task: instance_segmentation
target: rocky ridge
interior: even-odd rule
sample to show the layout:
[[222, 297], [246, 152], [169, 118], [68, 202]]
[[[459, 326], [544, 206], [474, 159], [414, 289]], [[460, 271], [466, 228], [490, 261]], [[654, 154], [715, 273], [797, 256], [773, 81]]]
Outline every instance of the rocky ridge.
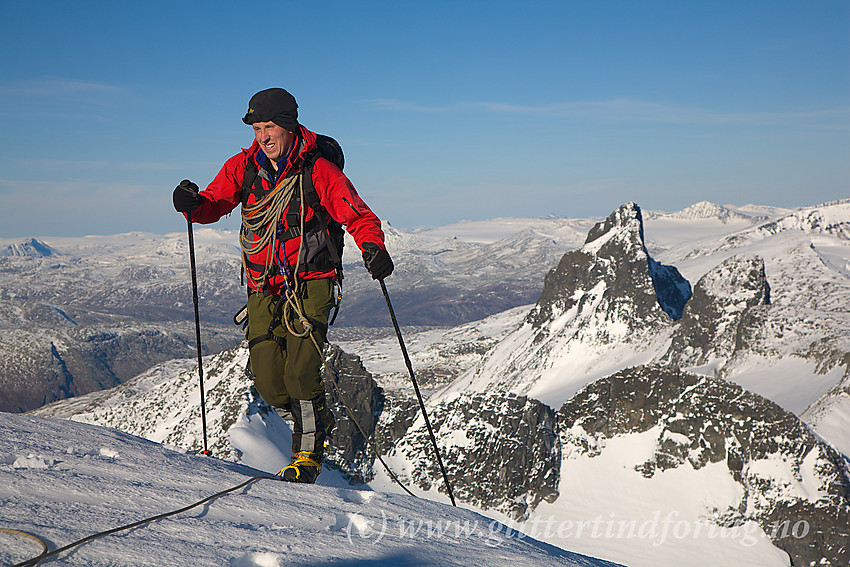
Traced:
[[[582, 454], [598, 455], [605, 451], [606, 440], [619, 436], [652, 431], [656, 439], [655, 448], [649, 459], [635, 467], [635, 473], [651, 478], [661, 471], [681, 467], [699, 470], [711, 463], [725, 463], [728, 473], [741, 488], [740, 497], [729, 502], [727, 509], [705, 510], [720, 525], [738, 525], [747, 520], [756, 521], [776, 545], [787, 552], [795, 565], [844, 565], [850, 558], [850, 473], [847, 461], [836, 451], [812, 433], [802, 421], [773, 403], [724, 380], [701, 376], [664, 366], [647, 366], [625, 370], [589, 385], [559, 409], [562, 451], [565, 455]], [[804, 537], [789, 537], [777, 528], [791, 518], [812, 528]]]

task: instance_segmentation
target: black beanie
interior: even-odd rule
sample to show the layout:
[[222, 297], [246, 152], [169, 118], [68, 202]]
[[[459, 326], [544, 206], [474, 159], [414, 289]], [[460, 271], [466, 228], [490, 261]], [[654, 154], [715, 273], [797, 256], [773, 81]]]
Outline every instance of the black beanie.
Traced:
[[270, 88], [257, 93], [250, 99], [248, 112], [243, 118], [244, 123], [250, 125], [256, 122], [265, 122], [270, 121], [290, 131], [298, 131], [299, 127], [297, 119], [297, 110], [298, 106], [294, 97], [288, 92], [281, 88]]

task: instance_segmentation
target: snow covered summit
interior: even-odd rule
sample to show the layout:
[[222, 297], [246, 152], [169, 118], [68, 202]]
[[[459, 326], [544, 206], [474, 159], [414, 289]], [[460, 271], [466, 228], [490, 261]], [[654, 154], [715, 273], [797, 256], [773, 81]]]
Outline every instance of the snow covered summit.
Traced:
[[670, 332], [674, 318], [681, 317], [684, 306], [691, 295], [691, 286], [674, 267], [663, 265], [651, 258], [646, 250], [641, 209], [634, 203], [626, 203], [592, 228], [581, 248], [564, 254], [559, 264], [546, 275], [543, 291], [522, 325], [487, 354], [483, 362], [447, 389], [444, 395], [471, 390], [482, 391], [499, 388], [534, 397], [552, 406], [561, 404], [588, 382], [628, 366], [648, 362]]
[[[329, 487], [296, 485], [273, 480], [260, 480], [190, 511], [86, 543], [59, 555], [60, 564], [85, 566], [134, 565], [269, 567], [288, 565], [482, 565], [511, 567], [522, 564], [580, 567], [614, 567], [612, 563], [571, 553], [533, 539], [474, 512], [407, 496]], [[260, 475], [260, 471], [218, 459], [170, 450], [161, 445], [115, 430], [63, 420], [0, 413], [0, 499], [3, 503], [2, 527], [32, 534], [56, 549], [91, 535], [179, 509]], [[0, 531], [0, 563], [13, 564], [38, 556], [41, 550], [31, 537]]]

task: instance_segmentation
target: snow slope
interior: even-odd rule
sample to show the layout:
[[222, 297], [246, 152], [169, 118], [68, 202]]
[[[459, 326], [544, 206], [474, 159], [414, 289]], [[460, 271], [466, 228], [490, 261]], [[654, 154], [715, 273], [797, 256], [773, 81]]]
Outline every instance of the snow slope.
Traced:
[[[511, 531], [507, 526], [469, 511], [407, 496], [320, 486], [302, 486], [271, 480], [260, 480], [184, 513], [87, 543], [59, 555], [57, 562], [66, 565], [138, 565], [262, 567], [289, 565], [462, 565], [513, 566], [522, 564], [603, 567], [613, 564], [568, 552]], [[0, 527], [30, 533], [47, 543], [52, 550], [94, 534], [187, 506], [263, 473], [252, 468], [203, 456], [170, 450], [161, 445], [115, 430], [63, 420], [0, 412]], [[0, 564], [15, 564], [38, 555], [40, 550], [33, 539], [0, 531]]]

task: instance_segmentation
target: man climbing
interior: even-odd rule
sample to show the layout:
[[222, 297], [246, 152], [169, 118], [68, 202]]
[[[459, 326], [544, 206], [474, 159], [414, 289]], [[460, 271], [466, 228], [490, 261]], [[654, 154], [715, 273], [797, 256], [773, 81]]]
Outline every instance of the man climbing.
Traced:
[[341, 279], [342, 225], [347, 229], [362, 252], [364, 264], [374, 279], [383, 280], [393, 272], [393, 263], [386, 249], [380, 220], [363, 201], [342, 171], [342, 152], [334, 141], [299, 125], [296, 99], [283, 88], [270, 88], [254, 94], [242, 122], [253, 127], [254, 139], [252, 146], [231, 157], [204, 191], [187, 179], [173, 190], [173, 207], [196, 223], [214, 223], [241, 203], [242, 221], [240, 240], [244, 269], [248, 285], [248, 320], [249, 364], [258, 393], [282, 416], [290, 414], [293, 420], [293, 462], [281, 471], [283, 480], [314, 483], [321, 470], [325, 441], [335, 422], [327, 406], [321, 371], [321, 349], [325, 343], [330, 313], [335, 304], [335, 286]]

